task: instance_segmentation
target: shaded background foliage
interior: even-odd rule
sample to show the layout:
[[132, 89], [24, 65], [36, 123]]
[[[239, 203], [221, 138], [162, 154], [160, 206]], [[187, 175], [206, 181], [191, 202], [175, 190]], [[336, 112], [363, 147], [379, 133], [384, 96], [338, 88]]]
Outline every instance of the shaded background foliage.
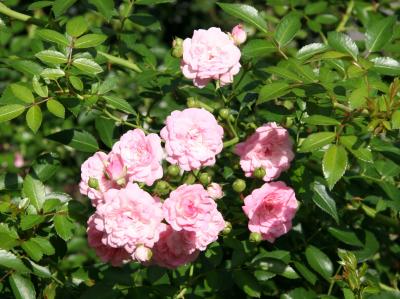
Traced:
[[[194, 29], [218, 26], [227, 31], [240, 21], [236, 12], [242, 11], [240, 7], [218, 6], [215, 1], [167, 1], [137, 0], [129, 11], [129, 1], [11, 1], [1, 2], [17, 11], [35, 18], [27, 21], [0, 11], [0, 121], [0, 249], [0, 298], [72, 298], [166, 298], [234, 297], [329, 298], [398, 298], [399, 263], [400, 157], [399, 127], [400, 49], [399, 3], [395, 1], [240, 1], [257, 7], [260, 15], [243, 20], [249, 33], [249, 40], [242, 49], [242, 70], [233, 84], [216, 92], [211, 85], [201, 90], [195, 88], [179, 74], [179, 60], [170, 56], [170, 43], [175, 36], [190, 37]], [[224, 126], [227, 140], [237, 137], [228, 124], [232, 122], [241, 140], [265, 122], [275, 121], [287, 127], [296, 144], [296, 156], [291, 169], [279, 178], [294, 188], [301, 205], [294, 221], [294, 229], [273, 244], [265, 242], [257, 244], [248, 241], [247, 223], [241, 211], [242, 198], [263, 182], [246, 178], [247, 188], [242, 194], [235, 193], [230, 185], [237, 179], [245, 179], [236, 158], [227, 147], [214, 168], [206, 169], [215, 181], [223, 184], [226, 197], [217, 204], [227, 220], [232, 221], [233, 231], [210, 246], [193, 265], [184, 266], [175, 271], [130, 264], [118, 269], [101, 263], [86, 243], [85, 223], [93, 208], [77, 191], [81, 164], [94, 150], [106, 150], [131, 126], [144, 126], [157, 133], [172, 110], [186, 108], [189, 96], [193, 105], [209, 105]], [[82, 15], [91, 35], [87, 46], [76, 47], [71, 58], [64, 42], [67, 21]], [[4, 116], [9, 109], [22, 113], [28, 107], [42, 107], [25, 120], [22, 114], [10, 122]], [[14, 167], [13, 161], [16, 152], [21, 152], [26, 162], [23, 168]], [[219, 108], [228, 108], [233, 120], [218, 116]], [[61, 74], [42, 70], [59, 68], [66, 71]], [[40, 30], [44, 28], [59, 32], [63, 37]], [[49, 49], [62, 54], [43, 55]], [[195, 181], [195, 177], [187, 174], [184, 179]], [[300, 49], [312, 43], [320, 43], [311, 47]], [[77, 30], [85, 26], [78, 22]]]

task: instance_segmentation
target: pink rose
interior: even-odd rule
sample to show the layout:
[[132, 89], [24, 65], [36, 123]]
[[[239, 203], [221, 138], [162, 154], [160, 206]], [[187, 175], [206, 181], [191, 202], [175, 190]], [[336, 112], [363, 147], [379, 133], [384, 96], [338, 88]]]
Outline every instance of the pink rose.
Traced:
[[233, 76], [239, 72], [241, 66], [239, 62], [241, 55], [240, 51], [231, 38], [219, 28], [212, 27], [207, 30], [200, 29], [194, 31], [192, 38], [186, 38], [183, 43], [183, 58], [181, 64], [181, 70], [186, 78], [192, 79], [195, 86], [202, 88], [206, 86], [211, 79], [219, 80], [221, 86], [233, 82]]
[[124, 164], [122, 159], [120, 155], [110, 151], [105, 168], [105, 173], [108, 179], [112, 181], [114, 183], [114, 187], [118, 189], [120, 189], [116, 187], [121, 186], [125, 186], [127, 182], [127, 168]]
[[14, 165], [16, 168], [20, 168], [24, 166], [25, 162], [23, 156], [20, 152], [16, 152], [14, 156]]
[[110, 189], [112, 185], [111, 181], [106, 177], [104, 170], [108, 159], [108, 155], [102, 152], [96, 152], [93, 156], [89, 157], [81, 166], [81, 181], [79, 185], [81, 194], [87, 196], [92, 200], [92, 204], [95, 206], [102, 201], [103, 197], [103, 193]]
[[246, 32], [243, 28], [243, 25], [241, 24], [237, 24], [232, 30], [231, 34], [235, 44], [238, 45], [239, 45], [245, 42], [247, 38], [247, 36]]
[[131, 255], [123, 248], [116, 248], [103, 244], [102, 240], [105, 235], [105, 233], [101, 231], [97, 230], [94, 221], [94, 214], [89, 219], [87, 224], [88, 224], [87, 232], [88, 236], [88, 242], [91, 247], [95, 250], [97, 254], [103, 262], [108, 262], [115, 266], [119, 266], [131, 260]]
[[243, 142], [236, 145], [235, 153], [240, 156], [240, 164], [247, 177], [250, 177], [257, 168], [263, 168], [266, 172], [264, 177], [264, 181], [270, 181], [278, 177], [282, 171], [286, 170], [290, 167], [290, 163], [294, 157], [294, 154], [292, 150], [292, 142], [287, 130], [279, 126], [274, 122], [270, 122], [256, 129], [256, 132], [249, 137]]
[[173, 230], [170, 225], [166, 226], [164, 231], [160, 234], [160, 238], [153, 248], [153, 257], [152, 262], [162, 267], [165, 267], [171, 269], [177, 268], [177, 267], [191, 262], [195, 260], [198, 256], [199, 252], [195, 246], [195, 234], [196, 233], [182, 230], [178, 231]]
[[160, 232], [162, 231], [165, 224], [161, 223], [163, 219], [162, 203], [156, 198], [153, 198], [150, 194], [141, 189], [136, 183], [128, 183], [126, 187], [119, 190], [115, 189], [111, 189], [104, 194], [104, 203], [99, 204], [95, 213], [92, 217], [96, 229], [103, 233], [102, 242], [105, 245], [114, 248], [123, 248], [131, 255], [132, 259], [136, 259], [135, 252], [138, 246], [144, 246], [151, 249], [158, 240]]
[[202, 251], [206, 250], [207, 246], [211, 243], [217, 240], [218, 238], [219, 233], [224, 230], [226, 223], [223, 218], [222, 214], [216, 210], [211, 214], [211, 219], [205, 224], [201, 230], [196, 231], [196, 248]]
[[139, 245], [136, 249], [134, 254], [136, 260], [142, 263], [146, 263], [147, 262], [151, 259], [152, 255], [152, 250], [142, 245]]
[[260, 188], [256, 189], [244, 199], [245, 205], [242, 207], [244, 212], [249, 219], [248, 227], [251, 232], [260, 233], [263, 239], [272, 243], [280, 236], [286, 233], [291, 229], [292, 225], [291, 221], [295, 215], [298, 205], [295, 195], [294, 190], [286, 186], [284, 182], [279, 181], [277, 182], [266, 183]]
[[215, 200], [222, 198], [224, 195], [224, 193], [221, 186], [219, 184], [215, 183], [212, 183], [208, 186], [207, 191], [208, 193], [211, 198]]
[[173, 164], [178, 164], [184, 170], [188, 171], [200, 168], [204, 166], [211, 166], [215, 164], [215, 156], [221, 152], [223, 148], [223, 128], [217, 122], [214, 116], [209, 112], [201, 108], [189, 108], [182, 111], [174, 111], [166, 118], [166, 125], [161, 131], [160, 135], [165, 141], [165, 146], [167, 154], [167, 161]]
[[159, 136], [155, 134], [149, 134], [146, 136], [144, 132], [139, 129], [127, 131], [118, 142], [114, 144], [112, 152], [120, 156], [125, 167], [130, 181], [144, 182], [149, 186], [153, 184], [155, 180], [162, 178], [163, 174], [163, 170], [161, 164], [163, 153]]

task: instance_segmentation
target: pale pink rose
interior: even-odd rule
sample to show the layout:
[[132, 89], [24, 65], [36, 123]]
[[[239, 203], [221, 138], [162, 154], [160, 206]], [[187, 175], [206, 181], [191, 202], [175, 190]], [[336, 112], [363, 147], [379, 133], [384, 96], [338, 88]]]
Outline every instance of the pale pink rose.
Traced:
[[215, 164], [215, 156], [221, 152], [223, 148], [223, 128], [217, 122], [214, 116], [206, 110], [201, 108], [189, 108], [182, 111], [174, 111], [166, 118], [166, 125], [161, 131], [160, 135], [165, 141], [165, 146], [167, 154], [167, 161], [173, 164], [178, 164], [182, 170], [188, 171], [200, 168], [204, 166], [211, 166]]
[[245, 30], [244, 29], [242, 24], [237, 24], [232, 30], [231, 34], [235, 44], [238, 45], [239, 45], [245, 42], [247, 38], [247, 35]]
[[282, 171], [287, 170], [290, 166], [290, 162], [294, 159], [294, 154], [292, 150], [292, 141], [286, 129], [279, 126], [274, 122], [270, 122], [256, 129], [256, 132], [249, 137], [243, 142], [236, 145], [235, 153], [240, 156], [240, 164], [242, 169], [247, 177], [250, 177], [257, 168], [263, 168], [266, 172], [264, 177], [264, 181], [270, 181], [278, 177]]
[[208, 186], [207, 191], [211, 198], [213, 198], [215, 200], [222, 198], [224, 195], [224, 193], [222, 189], [221, 185], [220, 185], [216, 183], [212, 183]]
[[138, 246], [144, 246], [147, 248], [152, 248], [154, 244], [158, 241], [160, 233], [166, 225], [162, 223], [163, 217], [162, 204], [157, 198], [153, 198], [150, 194], [141, 189], [136, 183], [128, 183], [126, 187], [119, 190], [115, 189], [111, 189], [104, 194], [104, 202], [98, 205], [95, 213], [93, 216], [93, 221], [97, 230], [103, 233], [102, 243], [110, 247], [117, 248], [123, 248], [131, 255], [132, 259], [136, 259], [135, 252]]
[[108, 179], [112, 181], [114, 186], [113, 187], [119, 190], [118, 186], [122, 187], [126, 185], [127, 181], [127, 167], [125, 166], [123, 161], [120, 155], [113, 152], [110, 152], [106, 165], [105, 169], [105, 173]]
[[291, 188], [286, 186], [284, 182], [279, 181], [275, 182], [266, 183], [258, 189], [253, 190], [253, 192], [244, 199], [244, 203], [243, 210], [249, 219], [248, 227], [251, 232], [260, 233], [263, 239], [273, 243], [275, 239], [289, 231], [292, 226], [292, 220], [295, 215], [298, 205], [293, 188]]
[[224, 230], [226, 223], [223, 218], [222, 214], [216, 210], [212, 213], [211, 219], [206, 223], [205, 224], [201, 230], [196, 231], [196, 248], [202, 251], [206, 250], [207, 246], [211, 243], [217, 240], [218, 238], [219, 233]]
[[127, 262], [132, 260], [130, 254], [123, 248], [116, 248], [103, 244], [102, 240], [106, 233], [98, 230], [97, 231], [94, 221], [94, 216], [92, 215], [87, 222], [88, 226], [87, 228], [88, 240], [89, 245], [96, 251], [97, 256], [99, 256], [102, 261], [111, 263], [114, 266], [119, 266]]
[[141, 262], [142, 263], [148, 262], [151, 259], [152, 255], [152, 250], [142, 245], [141, 245], [137, 247], [134, 254], [137, 261]]
[[25, 162], [23, 156], [20, 152], [16, 152], [14, 156], [14, 165], [16, 168], [20, 168], [24, 166]]
[[153, 133], [146, 136], [144, 132], [139, 129], [129, 131], [122, 136], [118, 142], [114, 144], [112, 152], [120, 156], [125, 167], [130, 181], [143, 182], [150, 186], [154, 183], [155, 180], [162, 178], [163, 174], [163, 170], [161, 164], [163, 153], [161, 145], [161, 141], [158, 135]]
[[108, 159], [108, 155], [102, 152], [96, 152], [93, 156], [89, 157], [81, 166], [81, 181], [79, 185], [81, 194], [89, 197], [92, 201], [93, 206], [95, 206], [102, 201], [104, 193], [112, 187], [112, 182], [106, 177], [105, 172], [105, 166]]
[[162, 267], [165, 267], [171, 269], [177, 268], [177, 267], [191, 262], [195, 260], [198, 256], [199, 252], [195, 246], [195, 234], [196, 233], [182, 230], [178, 231], [173, 230], [170, 225], [166, 226], [164, 231], [160, 234], [160, 238], [153, 248], [153, 255], [152, 262]]
[[233, 76], [239, 72], [241, 66], [239, 62], [241, 55], [240, 51], [228, 34], [222, 32], [220, 28], [213, 27], [206, 30], [200, 29], [194, 31], [192, 38], [186, 38], [183, 43], [183, 58], [181, 64], [181, 69], [185, 77], [193, 80], [194, 85], [200, 88], [205, 87], [211, 79], [219, 80], [221, 86], [233, 82]]

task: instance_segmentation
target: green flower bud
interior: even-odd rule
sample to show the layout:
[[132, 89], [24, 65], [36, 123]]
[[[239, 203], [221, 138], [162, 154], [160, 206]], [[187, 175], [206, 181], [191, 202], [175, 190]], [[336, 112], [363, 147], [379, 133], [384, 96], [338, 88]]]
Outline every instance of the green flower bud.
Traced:
[[190, 108], [195, 108], [199, 105], [197, 105], [197, 100], [193, 97], [189, 97], [187, 100], [187, 106]]
[[177, 38], [174, 39], [172, 45], [172, 50], [171, 54], [173, 57], [180, 58], [183, 56], [183, 41], [182, 39], [177, 37]]
[[95, 178], [90, 177], [88, 182], [88, 186], [91, 188], [98, 190], [99, 190], [99, 184], [97, 179]]
[[201, 173], [199, 177], [199, 179], [200, 183], [204, 185], [208, 185], [211, 181], [211, 179], [208, 173]]
[[222, 119], [226, 120], [230, 116], [230, 112], [229, 109], [225, 108], [223, 108], [219, 110], [219, 115]]
[[250, 242], [259, 243], [262, 241], [262, 237], [260, 233], [253, 232], [251, 233], [249, 238]]
[[172, 177], [176, 177], [180, 175], [180, 168], [176, 165], [170, 165], [167, 171], [169, 176], [170, 175]]
[[155, 186], [155, 192], [160, 195], [165, 195], [169, 193], [169, 185], [166, 181], [160, 180], [162, 181], [158, 181]]
[[225, 222], [225, 227], [222, 232], [223, 235], [227, 235], [231, 232], [232, 228], [232, 224], [228, 221]]
[[266, 173], [265, 169], [260, 167], [261, 168], [257, 168], [253, 173], [253, 176], [258, 179], [262, 179], [266, 174]]
[[233, 189], [235, 192], [240, 193], [244, 191], [246, 187], [246, 182], [244, 180], [240, 179], [236, 179], [232, 185]]

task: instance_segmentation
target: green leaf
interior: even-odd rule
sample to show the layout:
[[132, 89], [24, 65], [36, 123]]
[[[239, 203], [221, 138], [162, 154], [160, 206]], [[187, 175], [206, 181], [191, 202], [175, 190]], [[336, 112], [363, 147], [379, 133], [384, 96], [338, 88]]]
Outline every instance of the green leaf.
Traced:
[[98, 54], [105, 57], [106, 58], [112, 63], [120, 65], [131, 69], [137, 72], [141, 72], [141, 69], [134, 63], [125, 59], [108, 54], [100, 51], [98, 51]]
[[400, 62], [392, 58], [388, 57], [377, 57], [370, 60], [374, 63], [374, 65], [372, 69], [379, 73], [384, 75], [395, 76], [399, 76], [400, 74]]
[[287, 67], [297, 74], [302, 77], [302, 81], [306, 83], [310, 83], [315, 82], [317, 81], [317, 77], [310, 66], [308, 65], [303, 64], [298, 60], [294, 58], [291, 58], [284, 62], [284, 64], [287, 64]]
[[16, 273], [10, 275], [9, 280], [10, 285], [15, 298], [16, 299], [35, 299], [36, 297], [36, 292], [33, 284], [30, 279]]
[[85, 131], [81, 132], [73, 129], [70, 129], [62, 131], [47, 136], [48, 139], [59, 142], [65, 145], [67, 145], [80, 151], [87, 152], [95, 152], [99, 149], [98, 144], [96, 140], [92, 135]]
[[349, 97], [349, 103], [352, 109], [357, 109], [361, 107], [364, 106], [367, 100], [366, 98], [368, 97], [368, 89], [363, 87], [361, 87], [352, 91]]
[[80, 16], [78, 16], [69, 20], [66, 25], [66, 30], [69, 35], [74, 37], [78, 37], [85, 33], [88, 29], [87, 21], [86, 21], [84, 17]]
[[317, 132], [319, 133], [314, 133], [308, 136], [301, 144], [299, 151], [302, 152], [310, 152], [318, 149], [328, 144], [329, 144], [335, 139], [336, 135], [334, 132]]
[[30, 271], [17, 256], [12, 253], [2, 249], [0, 249], [0, 266], [11, 269], [13, 269], [21, 273], [29, 273]]
[[346, 53], [353, 57], [354, 60], [357, 60], [357, 57], [359, 52], [357, 46], [351, 38], [347, 35], [343, 33], [335, 32], [329, 32], [328, 35], [328, 42], [331, 47], [337, 51], [344, 53]]
[[87, 73], [92, 74], [97, 74], [103, 72], [103, 70], [100, 65], [99, 65], [94, 61], [90, 59], [82, 58], [74, 59], [74, 60], [72, 64], [73, 65], [80, 70]]
[[62, 53], [54, 50], [44, 50], [34, 55], [37, 57], [37, 58], [46, 63], [57, 64], [62, 64], [67, 62], [68, 60], [66, 56]]
[[56, 18], [57, 18], [66, 12], [77, 0], [55, 0], [52, 6], [52, 11], [53, 11]]
[[253, 7], [249, 5], [245, 4], [239, 4], [221, 3], [217, 3], [226, 13], [232, 16], [236, 17], [245, 22], [257, 28], [264, 33], [267, 33], [267, 24], [265, 20], [260, 16], [257, 10]]
[[314, 196], [312, 198], [313, 201], [319, 208], [333, 217], [338, 224], [339, 220], [335, 200], [327, 193], [326, 188], [324, 185], [318, 182], [314, 182], [312, 186], [314, 192]]
[[105, 17], [106, 21], [110, 21], [113, 15], [114, 11], [114, 5], [115, 5], [113, 0], [89, 0], [89, 3], [95, 6], [100, 14]]
[[351, 231], [341, 230], [333, 227], [329, 227], [331, 228], [328, 228], [328, 232], [337, 239], [342, 242], [349, 245], [362, 247], [363, 245], [364, 244], [360, 241], [355, 233]]
[[36, 105], [34, 105], [28, 109], [28, 111], [26, 115], [26, 121], [29, 128], [36, 134], [36, 133], [40, 127], [42, 122], [42, 112], [40, 106]]
[[158, 31], [156, 30], [161, 30], [161, 25], [158, 19], [152, 15], [151, 14], [143, 13], [136, 13], [131, 15], [129, 19], [134, 23], [146, 28], [147, 30]]
[[123, 112], [132, 114], [136, 114], [135, 110], [132, 107], [126, 100], [119, 98], [118, 98], [115, 96], [103, 96], [103, 97], [106, 101], [109, 104], [113, 107], [122, 111]]
[[373, 163], [373, 156], [371, 151], [370, 148], [362, 144], [356, 136], [341, 136], [340, 139], [340, 143], [344, 145], [356, 158], [369, 163]]
[[0, 123], [3, 122], [11, 120], [17, 117], [24, 112], [25, 108], [25, 106], [17, 104], [12, 104], [10, 105], [0, 106]]
[[325, 153], [323, 159], [322, 165], [324, 176], [328, 183], [329, 189], [332, 189], [336, 183], [344, 174], [347, 167], [348, 161], [347, 152], [343, 146], [339, 145], [332, 144], [329, 148]]
[[136, 0], [135, 3], [135, 4], [140, 5], [155, 5], [165, 3], [171, 3], [175, 0]]
[[65, 76], [65, 72], [64, 71], [60, 69], [56, 69], [46, 68], [40, 74], [40, 76], [46, 79], [53, 80], [55, 80], [61, 77], [63, 77]]
[[4, 229], [0, 229], [0, 249], [3, 249], [8, 250], [18, 245], [19, 241], [18, 240], [18, 236], [16, 236], [9, 230]]
[[3, 173], [5, 174], [0, 174], [0, 191], [3, 190], [19, 190], [22, 185], [23, 181], [21, 177], [19, 175], [12, 173]]
[[237, 286], [244, 291], [247, 295], [251, 297], [260, 298], [262, 289], [261, 287], [254, 276], [248, 272], [243, 270], [237, 270], [233, 272], [233, 279]]
[[95, 125], [96, 129], [99, 134], [100, 138], [103, 142], [105, 144], [110, 148], [112, 148], [114, 141], [113, 137], [113, 133], [115, 126], [115, 122], [112, 120], [107, 119], [99, 117], [95, 119]]
[[340, 123], [339, 121], [333, 118], [322, 115], [318, 115], [317, 114], [310, 116], [305, 119], [304, 120], [305, 123], [313, 125], [339, 125]]
[[51, 243], [50, 241], [45, 238], [41, 237], [33, 237], [35, 238], [31, 238], [30, 240], [38, 245], [41, 249], [44, 254], [49, 255], [54, 255], [55, 253], [55, 249]]
[[10, 59], [7, 63], [10, 67], [18, 71], [28, 75], [28, 77], [31, 77], [35, 75], [39, 75], [41, 72], [43, 68], [38, 64], [28, 60], [24, 60]]
[[51, 99], [46, 102], [47, 109], [54, 115], [60, 118], [65, 118], [65, 107], [59, 102], [57, 100]]
[[30, 202], [38, 211], [42, 208], [44, 200], [45, 200], [45, 188], [42, 182], [32, 176], [32, 175], [29, 174], [25, 177], [22, 190], [24, 195], [25, 196], [29, 198]]
[[69, 80], [73, 87], [79, 91], [82, 91], [84, 87], [83, 84], [82, 80], [78, 77], [74, 76], [70, 76], [69, 79]]
[[301, 49], [300, 48], [296, 54], [296, 58], [301, 60], [305, 60], [308, 59], [317, 54], [325, 52], [329, 48], [327, 45], [320, 43], [312, 43], [305, 46], [304, 45]]
[[[66, 37], [60, 33], [56, 31], [48, 29], [41, 29], [36, 31], [37, 36], [46, 41], [53, 42], [58, 44], [62, 46], [68, 46], [68, 41]], [[67, 1], [62, 0], [65, 2]]]
[[25, 86], [21, 84], [19, 84], [15, 83], [17, 84], [12, 84], [11, 83], [10, 88], [15, 97], [27, 103], [33, 103], [34, 101], [34, 97], [31, 90]]
[[107, 36], [102, 34], [87, 34], [83, 36], [82, 36], [75, 41], [74, 46], [74, 47], [79, 49], [86, 48], [95, 47], [103, 43], [107, 38]]
[[273, 74], [279, 77], [294, 81], [299, 82], [301, 82], [301, 77], [300, 77], [295, 73], [286, 67], [274, 66], [270, 66], [272, 67], [267, 67], [265, 70], [269, 73]]
[[46, 85], [42, 85], [40, 84], [38, 76], [34, 76], [32, 80], [32, 84], [33, 88], [36, 93], [37, 94], [41, 97], [48, 97], [48, 87]]
[[395, 111], [392, 115], [391, 122], [392, 120], [392, 128], [395, 129], [400, 129], [400, 110]]
[[397, 19], [393, 16], [389, 17], [385, 17], [381, 20], [377, 22], [371, 22], [370, 26], [368, 26], [366, 33], [366, 37], [365, 41], [367, 50], [370, 52], [374, 52], [382, 50], [386, 44], [390, 41], [393, 35], [393, 30], [396, 20]]
[[40, 179], [40, 181], [44, 182], [50, 179], [58, 170], [61, 165], [61, 163], [57, 155], [53, 153], [46, 153], [44, 154], [43, 154], [37, 158], [32, 166], [33, 171], [36, 176]]
[[45, 220], [45, 217], [41, 215], [36, 215], [32, 214], [30, 215], [24, 215], [21, 217], [20, 228], [23, 230], [27, 230], [41, 223]]
[[305, 253], [307, 261], [312, 268], [324, 278], [328, 281], [330, 281], [330, 277], [332, 276], [333, 272], [333, 265], [331, 261], [327, 255], [319, 249], [313, 245], [309, 245], [306, 249]]
[[48, 267], [42, 266], [35, 263], [31, 261], [30, 260], [31, 267], [32, 265], [33, 274], [37, 276], [45, 278], [49, 278], [51, 277], [51, 273]]
[[296, 33], [300, 30], [301, 26], [300, 19], [298, 15], [293, 13], [285, 16], [278, 24], [274, 33], [274, 37], [278, 44], [280, 48], [284, 47], [295, 37]]
[[255, 58], [259, 58], [267, 55], [276, 51], [276, 47], [274, 46], [272, 42], [266, 40], [258, 39], [253, 39], [246, 43], [242, 49], [242, 53], [243, 57], [248, 59]]
[[314, 273], [301, 263], [297, 262], [294, 262], [294, 265], [296, 269], [310, 284], [315, 285], [316, 281], [317, 281], [317, 277]]
[[282, 96], [290, 92], [290, 85], [284, 82], [274, 82], [266, 85], [261, 88], [257, 102], [258, 105]]
[[68, 220], [67, 216], [63, 215], [56, 215], [54, 218], [54, 223], [56, 231], [56, 232], [63, 240], [67, 241], [73, 236], [73, 232], [72, 231], [74, 227], [73, 223], [69, 220]]
[[22, 248], [32, 260], [36, 261], [40, 261], [42, 259], [43, 255], [43, 254], [40, 247], [35, 243], [29, 240], [28, 241], [24, 241], [21, 245]]
[[304, 13], [307, 15], [315, 15], [323, 13], [327, 8], [327, 2], [323, 1], [319, 1], [314, 3], [309, 3], [305, 6]]
[[28, 6], [28, 10], [34, 10], [47, 7], [52, 5], [53, 3], [53, 1], [37, 1], [35, 2], [34, 2]]

